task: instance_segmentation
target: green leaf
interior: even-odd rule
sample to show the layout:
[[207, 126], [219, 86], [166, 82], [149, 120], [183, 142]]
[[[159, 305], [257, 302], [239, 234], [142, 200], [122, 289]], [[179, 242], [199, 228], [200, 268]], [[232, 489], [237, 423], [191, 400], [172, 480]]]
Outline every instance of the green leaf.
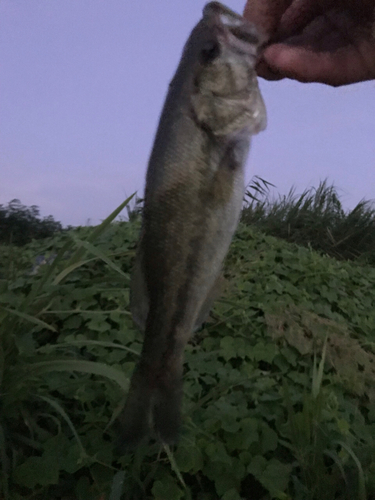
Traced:
[[262, 456], [255, 456], [248, 467], [248, 471], [269, 491], [272, 496], [279, 496], [287, 487], [292, 469], [292, 465], [283, 463], [274, 458], [268, 461]]
[[94, 257], [96, 258], [92, 258], [78, 262], [75, 263], [69, 266], [68, 266], [56, 276], [53, 282], [53, 285], [57, 285], [64, 280], [64, 278], [70, 274], [73, 271], [85, 265], [90, 262], [94, 261], [98, 259], [98, 257]]
[[0, 306], [0, 310], [3, 310], [7, 312], [12, 315], [19, 317], [27, 322], [29, 322], [41, 327], [45, 328], [50, 331], [55, 332], [56, 332], [56, 329], [50, 325], [43, 321], [29, 314], [16, 310], [5, 307]]
[[253, 458], [250, 464], [249, 464], [247, 469], [249, 473], [253, 474], [255, 478], [259, 479], [263, 473], [267, 465], [267, 459], [262, 456], [258, 455], [254, 457]]
[[336, 443], [346, 450], [353, 460], [357, 468], [358, 472], [358, 490], [359, 500], [366, 500], [367, 496], [366, 489], [366, 482], [363, 469], [361, 464], [358, 458], [350, 446], [349, 446], [344, 442], [340, 440]]
[[216, 474], [215, 481], [215, 485], [216, 491], [220, 497], [229, 491], [234, 489], [239, 491], [241, 481], [241, 477], [239, 479], [234, 468], [235, 463], [233, 463], [233, 469], [229, 468], [223, 469], [218, 473]]
[[161, 480], [155, 481], [152, 488], [152, 492], [155, 500], [179, 500], [184, 497], [184, 492], [178, 486], [175, 480], [169, 476], [167, 476]]
[[104, 347], [113, 349], [117, 349], [126, 351], [139, 357], [140, 352], [118, 343], [90, 340], [84, 339], [86, 340], [78, 340], [68, 341], [63, 344], [58, 344], [52, 347], [58, 348], [65, 347], [68, 345], [82, 345], [91, 346], [89, 345]]
[[262, 342], [258, 342], [254, 347], [252, 350], [252, 357], [257, 361], [265, 361], [269, 363], [272, 363], [277, 353], [277, 349], [274, 345], [266, 344]]
[[54, 484], [57, 484], [59, 477], [59, 464], [55, 461], [47, 460], [43, 457], [36, 457], [32, 456], [27, 458], [23, 463], [15, 468], [12, 478], [14, 482], [21, 486], [24, 486], [33, 489], [37, 486], [46, 486]]
[[112, 367], [102, 363], [89, 361], [67, 360], [57, 360], [53, 361], [47, 361], [30, 364], [28, 369], [31, 373], [38, 374], [47, 373], [53, 371], [68, 371], [72, 372], [75, 371], [99, 375], [110, 379], [114, 381], [126, 392], [129, 386], [129, 379], [120, 371]]
[[262, 453], [264, 454], [270, 451], [275, 451], [277, 448], [278, 440], [278, 436], [276, 432], [272, 429], [265, 423], [261, 426], [261, 441]]
[[220, 442], [212, 442], [214, 443], [210, 443], [206, 446], [205, 451], [208, 456], [212, 462], [220, 462], [229, 465], [233, 464], [232, 463], [232, 459], [228, 454], [224, 444]]
[[185, 490], [186, 486], [185, 483], [177, 464], [173, 454], [170, 449], [170, 448], [167, 444], [163, 444], [163, 447], [167, 455], [171, 465], [172, 470], [174, 471], [179, 481]]
[[236, 489], [233, 488], [229, 490], [222, 496], [222, 500], [242, 500], [242, 498]]
[[322, 353], [322, 357], [318, 368], [316, 358], [314, 354], [313, 374], [312, 379], [312, 394], [314, 398], [317, 398], [319, 394], [322, 383], [323, 377], [323, 373], [325, 361], [327, 345], [327, 337], [326, 335], [324, 342]]
[[258, 429], [259, 423], [257, 419], [253, 418], [245, 418], [240, 421], [240, 430], [236, 433], [230, 439], [231, 447], [240, 450], [247, 450], [254, 443], [259, 442], [259, 434]]
[[86, 457], [86, 453], [82, 443], [74, 426], [71, 420], [64, 410], [58, 402], [50, 398], [42, 396], [39, 396], [40, 399], [46, 402], [56, 410], [63, 418], [70, 428], [79, 446], [81, 451], [82, 457]]
[[[121, 212], [128, 204], [135, 195], [134, 193], [129, 197], [112, 212], [100, 225], [96, 226], [89, 236], [86, 241], [91, 244], [94, 241], [108, 229], [111, 223]], [[69, 267], [75, 264], [81, 260], [84, 255], [86, 250], [84, 247], [80, 247], [72, 256], [68, 262], [67, 267]]]
[[231, 337], [227, 336], [227, 337], [222, 338], [220, 342], [220, 346], [222, 350], [221, 355], [225, 358], [223, 359], [228, 360], [237, 356], [236, 350], [234, 346], [234, 339]]
[[113, 270], [120, 275], [125, 278], [128, 283], [129, 279], [129, 275], [125, 273], [110, 259], [101, 251], [87, 241], [81, 240], [72, 233], [71, 236], [73, 239], [80, 247], [85, 249], [96, 256], [102, 260]]
[[192, 474], [194, 474], [200, 470], [203, 466], [203, 458], [201, 450], [196, 446], [182, 445], [181, 443], [178, 447], [174, 455], [178, 467], [181, 472], [189, 472]]
[[15, 336], [15, 343], [18, 349], [19, 354], [22, 355], [30, 355], [34, 354], [35, 350], [36, 344], [33, 337], [32, 332], [29, 331], [23, 334]]

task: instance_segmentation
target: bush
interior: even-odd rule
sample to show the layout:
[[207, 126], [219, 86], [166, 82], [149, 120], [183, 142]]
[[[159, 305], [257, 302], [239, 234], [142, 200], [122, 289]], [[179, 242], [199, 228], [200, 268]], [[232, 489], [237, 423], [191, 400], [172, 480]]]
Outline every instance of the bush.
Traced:
[[50, 216], [41, 219], [39, 208], [36, 206], [27, 207], [21, 204], [19, 200], [15, 199], [9, 202], [7, 206], [0, 205], [0, 243], [7, 244], [13, 244], [17, 246], [22, 246], [34, 239], [40, 239], [48, 237], [63, 230], [61, 223], [56, 221]]

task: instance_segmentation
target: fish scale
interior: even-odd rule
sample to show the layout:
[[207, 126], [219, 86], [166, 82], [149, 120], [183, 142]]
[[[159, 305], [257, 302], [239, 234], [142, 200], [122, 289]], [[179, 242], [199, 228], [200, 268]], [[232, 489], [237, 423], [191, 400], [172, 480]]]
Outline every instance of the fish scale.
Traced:
[[183, 388], [182, 379], [185, 346], [192, 334], [207, 318], [214, 299], [223, 262], [239, 220], [244, 191], [244, 167], [252, 136], [266, 127], [266, 109], [258, 87], [255, 69], [256, 57], [263, 40], [253, 25], [218, 2], [211, 2], [204, 7], [202, 19], [193, 30], [185, 46], [180, 63], [169, 87], [150, 158], [146, 178], [142, 227], [131, 283], [131, 309], [134, 320], [145, 334], [140, 360], [132, 376], [128, 397], [119, 420], [121, 427], [121, 444], [125, 447], [134, 447], [152, 431], [164, 442], [170, 444], [177, 441], [180, 424]]

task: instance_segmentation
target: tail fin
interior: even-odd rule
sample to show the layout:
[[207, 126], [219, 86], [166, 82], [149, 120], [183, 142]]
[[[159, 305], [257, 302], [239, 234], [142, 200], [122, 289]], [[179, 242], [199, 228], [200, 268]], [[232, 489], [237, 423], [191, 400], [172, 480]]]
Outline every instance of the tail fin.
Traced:
[[168, 381], [162, 380], [159, 384], [155, 396], [153, 411], [153, 425], [156, 433], [163, 443], [172, 444], [177, 442], [181, 420], [181, 407], [183, 391], [182, 379], [181, 376], [176, 376], [171, 379], [169, 372], [168, 377]]
[[121, 427], [120, 436], [120, 449], [133, 449], [139, 445], [143, 439], [149, 435], [152, 427], [153, 427], [157, 436], [163, 442], [167, 444], [173, 444], [177, 441], [181, 418], [182, 382], [181, 376], [176, 377], [172, 377], [169, 372], [167, 379], [156, 377], [151, 385], [149, 376], [145, 376], [139, 368], [136, 368], [132, 378], [128, 397], [123, 412], [119, 418], [119, 423]]
[[151, 425], [151, 416], [155, 389], [149, 384], [149, 380], [145, 377], [141, 370], [137, 367], [132, 377], [129, 392], [124, 409], [119, 418], [119, 425], [121, 426], [120, 435], [120, 449], [133, 449], [149, 434]]

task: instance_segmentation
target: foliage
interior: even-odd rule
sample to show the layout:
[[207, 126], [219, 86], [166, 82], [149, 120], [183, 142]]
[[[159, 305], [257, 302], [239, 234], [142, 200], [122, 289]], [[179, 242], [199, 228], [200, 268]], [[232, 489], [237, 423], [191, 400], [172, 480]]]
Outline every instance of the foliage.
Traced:
[[52, 216], [40, 218], [40, 212], [37, 206], [25, 207], [19, 200], [15, 199], [9, 202], [7, 206], [0, 205], [0, 244], [11, 244], [19, 246], [24, 245], [34, 239], [40, 239], [49, 237], [58, 232], [62, 231], [62, 227], [61, 223], [54, 220]]
[[131, 203], [129, 203], [126, 207], [127, 214], [127, 218], [121, 217], [120, 215], [119, 220], [120, 220], [124, 221], [125, 220], [131, 221], [129, 222], [135, 221], [141, 216], [143, 208], [143, 204], [144, 200], [145, 199], [138, 197], [136, 193], [135, 196]]
[[[111, 223], [118, 211], [97, 228], [82, 228], [25, 246], [17, 261], [5, 266], [7, 274], [0, 282], [0, 385], [1, 400], [0, 431], [1, 494], [4, 499], [156, 500], [298, 500], [365, 499], [375, 495], [375, 375], [375, 268], [336, 260], [260, 233], [243, 224], [239, 228], [225, 266], [225, 290], [205, 327], [195, 335], [186, 350], [184, 420], [180, 443], [172, 450], [153, 441], [130, 454], [116, 450], [116, 417], [121, 410], [130, 377], [143, 341], [129, 314], [129, 276], [140, 224], [136, 216], [129, 222]], [[41, 265], [36, 273], [30, 273], [36, 255], [56, 255], [52, 262]]]
[[318, 187], [305, 190], [301, 195], [297, 196], [293, 187], [288, 194], [274, 199], [270, 197], [269, 183], [259, 178], [254, 178], [245, 195], [246, 201], [241, 220], [246, 224], [255, 226], [270, 235], [282, 238], [290, 242], [309, 247], [339, 259], [356, 259], [361, 258], [363, 262], [375, 264], [375, 207], [370, 201], [361, 201], [352, 210], [344, 211], [337, 190], [333, 185], [329, 186], [326, 181], [320, 183]]

